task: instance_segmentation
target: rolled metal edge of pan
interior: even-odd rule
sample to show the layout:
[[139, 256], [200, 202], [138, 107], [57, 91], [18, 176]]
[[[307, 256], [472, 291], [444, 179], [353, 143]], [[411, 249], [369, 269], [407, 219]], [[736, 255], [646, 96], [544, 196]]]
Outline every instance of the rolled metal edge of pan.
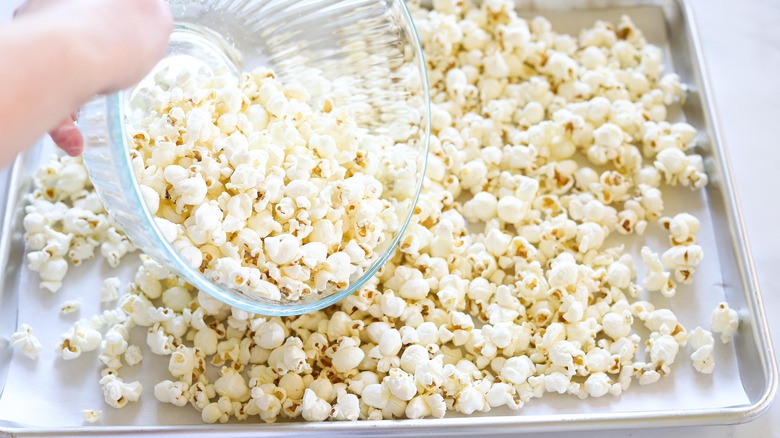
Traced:
[[751, 397], [751, 404], [721, 410], [721, 423], [744, 423], [757, 418], [771, 406], [777, 391], [778, 371], [762, 299], [748, 239], [739, 199], [735, 189], [729, 155], [721, 130], [720, 121], [707, 71], [707, 65], [703, 55], [698, 28], [689, 0], [670, 0], [678, 5], [686, 25], [687, 39], [690, 45], [690, 55], [693, 59], [693, 74], [696, 82], [700, 88], [699, 95], [711, 142], [717, 150], [713, 155], [721, 175], [719, 182], [722, 200], [725, 204], [725, 211], [730, 227], [732, 244], [734, 248], [744, 290], [752, 336], [760, 358], [763, 375], [763, 389], [757, 396]]

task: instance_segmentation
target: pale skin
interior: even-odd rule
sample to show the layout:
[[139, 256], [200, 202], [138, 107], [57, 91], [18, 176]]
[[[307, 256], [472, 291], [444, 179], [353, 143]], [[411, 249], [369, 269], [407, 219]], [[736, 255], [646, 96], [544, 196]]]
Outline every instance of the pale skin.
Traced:
[[0, 25], [0, 141], [0, 166], [9, 163], [18, 152], [34, 143], [44, 132], [49, 132], [54, 142], [70, 155], [79, 155], [83, 148], [83, 138], [74, 123], [76, 109], [95, 95], [114, 92], [131, 86], [139, 81], [164, 54], [172, 27], [170, 12], [162, 0], [29, 0], [15, 12], [14, 20]]

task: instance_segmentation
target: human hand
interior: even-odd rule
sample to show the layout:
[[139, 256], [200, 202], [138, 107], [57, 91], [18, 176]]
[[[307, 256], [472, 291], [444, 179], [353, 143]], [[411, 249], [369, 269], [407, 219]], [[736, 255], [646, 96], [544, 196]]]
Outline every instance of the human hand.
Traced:
[[[79, 59], [72, 60], [83, 64], [83, 80], [92, 95], [114, 92], [132, 86], [143, 78], [163, 55], [168, 42], [172, 26], [170, 11], [162, 0], [29, 0], [14, 13], [15, 20], [40, 20], [61, 26], [64, 19], [71, 21], [74, 39], [71, 44], [79, 44]], [[67, 153], [74, 156], [80, 154], [83, 148], [83, 138], [75, 123], [75, 113], [62, 119], [49, 133], [55, 143]]]

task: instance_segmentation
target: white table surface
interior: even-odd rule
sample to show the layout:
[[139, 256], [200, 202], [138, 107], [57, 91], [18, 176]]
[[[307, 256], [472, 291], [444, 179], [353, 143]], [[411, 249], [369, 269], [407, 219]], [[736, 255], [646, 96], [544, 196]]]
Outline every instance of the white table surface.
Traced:
[[[780, 125], [780, 21], [780, 1], [774, 0], [731, 1], [727, 0], [689, 0], [693, 7], [725, 140], [731, 158], [733, 174], [752, 248], [752, 252], [776, 350], [780, 350], [780, 318], [773, 317], [775, 311], [780, 310], [780, 295], [776, 290], [780, 280], [780, 229], [777, 217], [780, 213], [780, 196], [772, 194], [778, 185], [774, 178], [780, 168], [780, 137], [777, 133]], [[743, 425], [688, 428], [611, 431], [584, 433], [576, 436], [587, 438], [591, 437], [682, 438], [700, 437], [717, 438], [749, 438], [780, 437], [780, 403], [775, 403], [769, 411], [754, 421]], [[0, 5], [0, 22], [8, 19], [20, 0], [1, 0]], [[0, 202], [4, 202], [6, 170], [0, 169]]]

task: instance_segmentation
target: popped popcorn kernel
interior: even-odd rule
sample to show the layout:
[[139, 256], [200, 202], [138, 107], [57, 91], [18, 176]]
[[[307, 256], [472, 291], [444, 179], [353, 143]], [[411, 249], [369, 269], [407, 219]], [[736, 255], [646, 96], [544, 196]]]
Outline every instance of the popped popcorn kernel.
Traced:
[[27, 324], [22, 324], [19, 330], [11, 335], [10, 340], [11, 345], [15, 348], [21, 350], [22, 353], [29, 358], [35, 360], [43, 349], [42, 345], [36, 336], [32, 332], [32, 328]]
[[102, 414], [102, 410], [96, 410], [86, 409], [82, 411], [82, 415], [84, 419], [88, 423], [96, 423], [101, 420]]
[[737, 331], [739, 326], [739, 317], [737, 312], [729, 307], [728, 303], [722, 301], [712, 312], [710, 327], [713, 332], [722, 334], [720, 338], [723, 343], [729, 343]]

